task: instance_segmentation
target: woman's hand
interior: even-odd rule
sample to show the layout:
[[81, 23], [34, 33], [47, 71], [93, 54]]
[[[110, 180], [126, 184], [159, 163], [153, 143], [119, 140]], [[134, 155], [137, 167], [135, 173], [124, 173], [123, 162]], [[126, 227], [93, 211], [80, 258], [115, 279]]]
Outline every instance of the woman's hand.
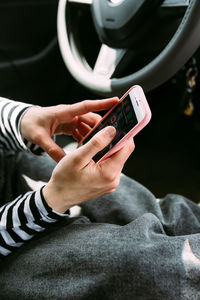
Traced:
[[47, 185], [43, 189], [43, 194], [46, 201], [51, 208], [58, 212], [63, 213], [72, 206], [83, 203], [95, 198], [114, 191], [119, 184], [121, 171], [126, 161], [134, 149], [133, 141], [128, 142], [121, 150], [105, 160], [99, 163], [95, 163], [92, 159], [92, 157], [110, 143], [116, 133], [116, 131], [114, 127], [109, 126], [97, 133], [89, 142], [72, 152], [66, 157], [63, 158], [55, 168], [51, 178]]
[[38, 145], [45, 151], [57, 162], [58, 162], [65, 156], [65, 152], [52, 140], [52, 135], [57, 134], [64, 134], [73, 136], [73, 138], [79, 142], [91, 129], [93, 127], [101, 120], [101, 116], [94, 112], [106, 110], [112, 107], [115, 103], [120, 100], [117, 98], [110, 98], [112, 99], [98, 100], [86, 100], [75, 104], [69, 105], [60, 105], [48, 107], [32, 107], [27, 110], [22, 118], [21, 123], [21, 132], [24, 137], [29, 141], [34, 144]]

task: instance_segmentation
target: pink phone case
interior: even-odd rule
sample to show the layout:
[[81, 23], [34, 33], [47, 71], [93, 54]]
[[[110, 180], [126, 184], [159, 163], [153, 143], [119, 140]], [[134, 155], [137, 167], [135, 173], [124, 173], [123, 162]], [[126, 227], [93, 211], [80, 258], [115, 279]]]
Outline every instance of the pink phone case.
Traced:
[[[136, 89], [136, 90], [139, 95], [145, 110], [145, 115], [142, 121], [140, 122], [122, 138], [118, 143], [101, 158], [98, 162], [99, 162], [107, 158], [113, 154], [118, 151], [131, 139], [148, 124], [151, 118], [151, 111], [148, 104], [142, 88], [138, 85], [136, 85], [132, 87], [121, 97], [120, 102], [129, 94], [132, 89]], [[108, 111], [100, 122], [83, 138], [79, 145], [81, 145], [84, 139], [101, 123], [103, 119], [107, 117], [107, 115], [111, 113], [111, 112], [115, 107], [118, 103], [115, 105]]]

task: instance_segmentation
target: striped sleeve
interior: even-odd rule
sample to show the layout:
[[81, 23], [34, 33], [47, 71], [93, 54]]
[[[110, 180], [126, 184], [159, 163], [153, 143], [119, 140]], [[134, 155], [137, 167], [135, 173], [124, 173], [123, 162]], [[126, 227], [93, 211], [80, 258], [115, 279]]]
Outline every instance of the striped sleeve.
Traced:
[[[42, 191], [40, 190], [32, 193], [32, 191], [20, 196], [16, 199], [0, 207], [0, 256], [5, 256], [11, 253], [25, 242], [29, 240], [39, 232], [44, 231], [51, 224], [68, 215], [69, 214], [60, 214], [52, 210], [47, 204], [42, 195]], [[4, 98], [0, 98], [0, 147], [1, 147], [7, 150], [21, 151], [22, 150], [31, 152], [35, 154], [40, 154], [41, 150], [39, 146], [30, 143], [23, 138], [20, 131], [20, 125], [21, 119], [26, 110], [33, 105], [13, 101]]]
[[6, 256], [18, 248], [25, 242], [29, 240], [33, 237], [39, 232], [41, 232], [48, 228], [50, 224], [54, 223], [59, 220], [68, 215], [69, 214], [61, 214], [53, 211], [47, 204], [42, 195], [42, 190], [34, 192], [29, 192], [23, 195], [21, 195], [16, 199], [9, 203], [8, 203], [1, 207], [0, 212], [0, 256]]
[[32, 144], [24, 139], [21, 134], [20, 129], [20, 125], [21, 119], [26, 110], [32, 106], [32, 105], [24, 103], [14, 101], [3, 98], [0, 97], [0, 145], [4, 148], [8, 150], [12, 150], [17, 151], [22, 150], [34, 153], [35, 154], [39, 154], [41, 153], [41, 149], [39, 146]]

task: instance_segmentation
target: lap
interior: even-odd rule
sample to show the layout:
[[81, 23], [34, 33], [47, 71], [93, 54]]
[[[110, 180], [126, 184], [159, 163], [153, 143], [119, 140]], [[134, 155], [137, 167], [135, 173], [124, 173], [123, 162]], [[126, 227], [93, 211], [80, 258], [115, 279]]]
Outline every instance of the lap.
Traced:
[[198, 251], [200, 244], [200, 239], [196, 235], [171, 237], [166, 235], [158, 219], [150, 212], [123, 226], [103, 223], [92, 223], [85, 217], [72, 220], [70, 224], [66, 221], [58, 225], [48, 232], [39, 236], [10, 257], [2, 266], [1, 277], [1, 299], [103, 299], [159, 299], [184, 299], [184, 295], [198, 300], [199, 294], [199, 268]]
[[[123, 175], [120, 184], [115, 193], [94, 200], [82, 206], [83, 216], [78, 218], [65, 219], [23, 246], [17, 252], [10, 256], [1, 264], [0, 299], [99, 299], [141, 299], [186, 299], [190, 297], [199, 298], [200, 262], [198, 256], [200, 245], [199, 231], [200, 227], [200, 208], [190, 201], [181, 196], [169, 195], [158, 203], [154, 195], [141, 185]], [[47, 173], [52, 171], [52, 165]], [[46, 178], [50, 175], [46, 174]]]

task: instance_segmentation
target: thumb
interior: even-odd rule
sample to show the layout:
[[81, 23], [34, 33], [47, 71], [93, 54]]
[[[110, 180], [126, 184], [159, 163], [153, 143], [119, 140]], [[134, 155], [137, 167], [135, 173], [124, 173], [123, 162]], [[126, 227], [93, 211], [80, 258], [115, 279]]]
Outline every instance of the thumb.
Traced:
[[40, 143], [40, 144], [38, 143], [41, 148], [53, 159], [57, 162], [58, 162], [66, 155], [63, 149], [55, 143], [51, 137], [47, 135], [46, 134]]
[[79, 148], [75, 155], [77, 155], [82, 158], [79, 160], [75, 160], [79, 162], [79, 167], [83, 167], [88, 164], [93, 157], [100, 151], [102, 150], [112, 141], [116, 134], [116, 129], [114, 128], [115, 127], [109, 126], [103, 129], [99, 132], [88, 142], [84, 145]]

